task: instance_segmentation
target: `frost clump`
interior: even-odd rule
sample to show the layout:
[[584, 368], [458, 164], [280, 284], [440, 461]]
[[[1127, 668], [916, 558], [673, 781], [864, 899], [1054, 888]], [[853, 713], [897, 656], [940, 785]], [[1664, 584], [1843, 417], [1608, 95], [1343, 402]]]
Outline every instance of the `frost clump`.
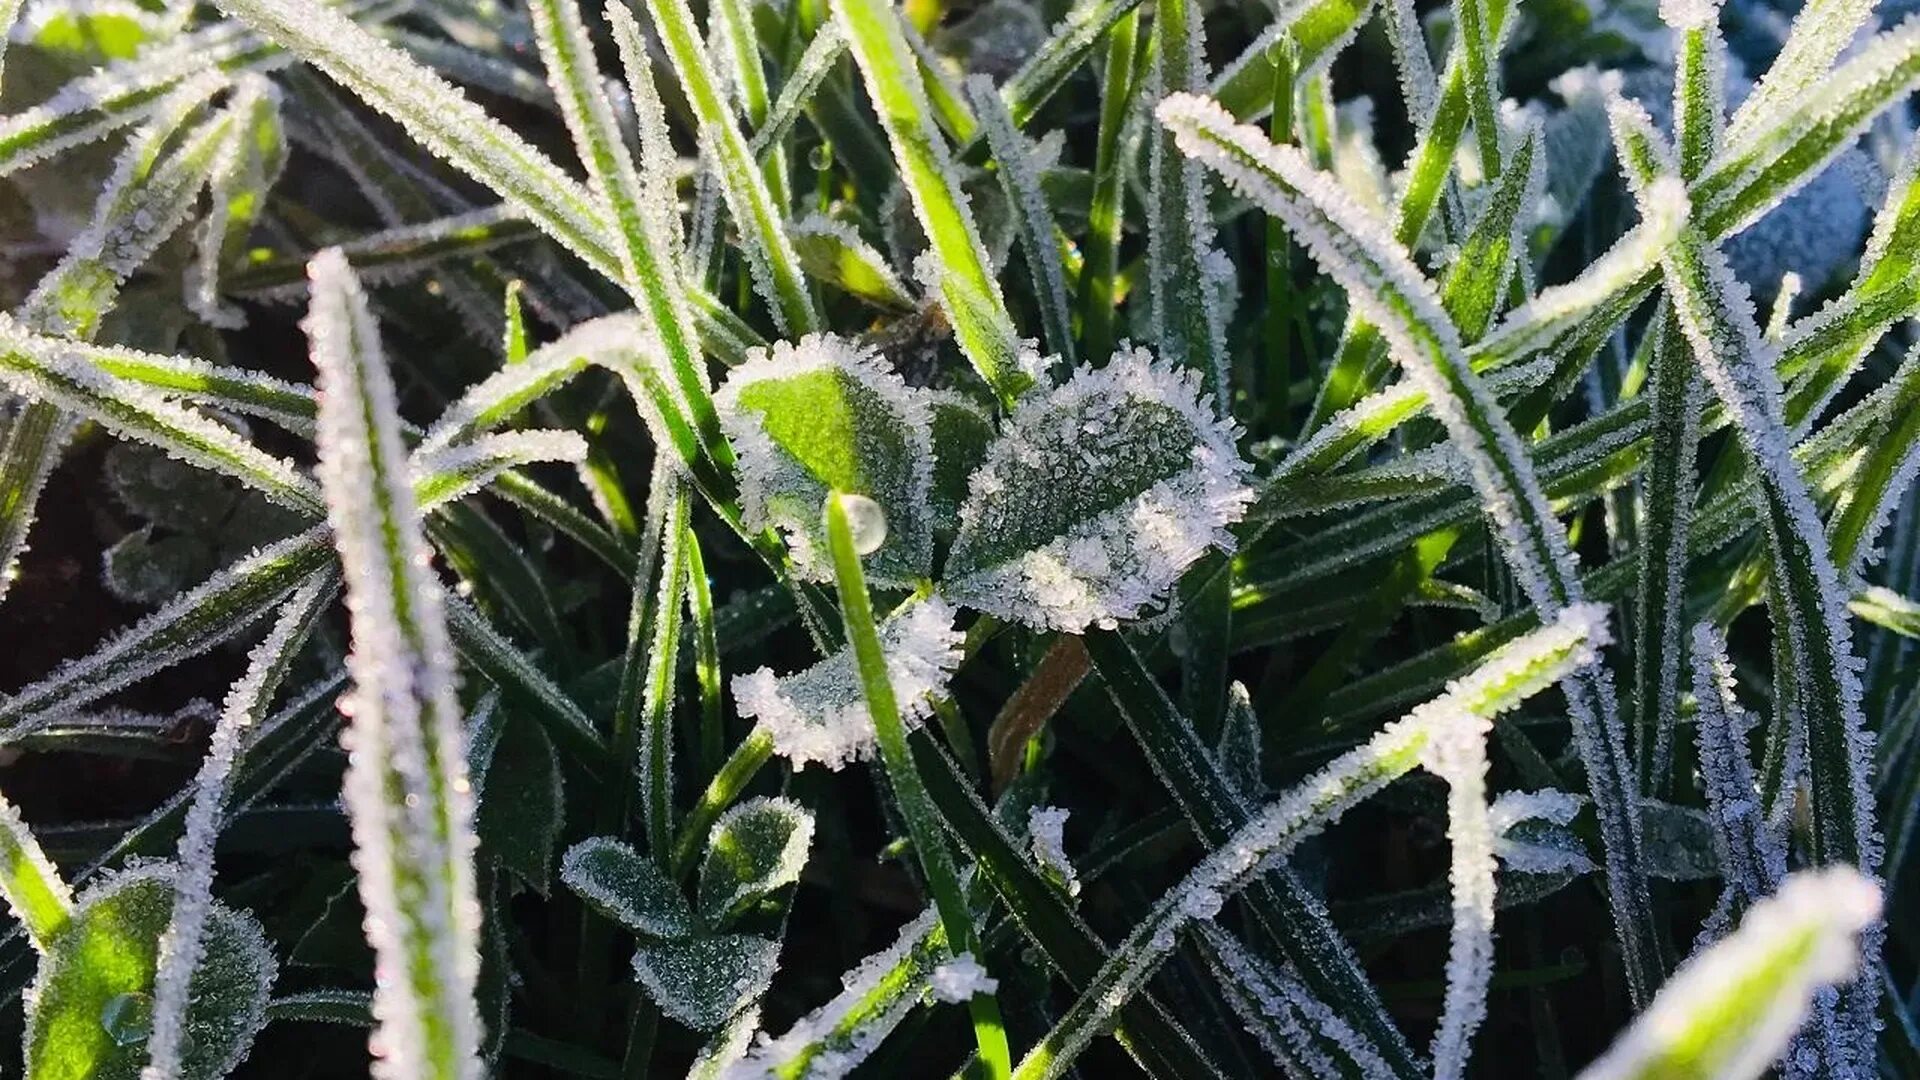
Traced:
[[[732, 689], [741, 716], [757, 720], [773, 739], [774, 747], [798, 769], [813, 761], [834, 770], [871, 755], [875, 738], [852, 651], [843, 650], [800, 673], [777, 677], [768, 667], [734, 678]], [[935, 596], [887, 620], [879, 632], [890, 679], [907, 726], [913, 727], [931, 711], [931, 700], [943, 687], [960, 660], [963, 636], [954, 630], [955, 612], [951, 606]]]
[[1228, 526], [1240, 520], [1252, 498], [1247, 467], [1235, 450], [1236, 426], [1220, 418], [1201, 392], [1198, 374], [1158, 361], [1146, 349], [1122, 347], [1104, 369], [1082, 368], [1061, 388], [1024, 397], [971, 480], [946, 578], [945, 594], [957, 603], [1033, 626], [1079, 634], [1091, 625], [1106, 627], [1158, 610], [1182, 571], [1210, 548], [1231, 549]]
[[1057, 877], [1069, 896], [1078, 895], [1080, 885], [1073, 865], [1065, 850], [1064, 830], [1070, 811], [1062, 808], [1047, 806], [1034, 809], [1028, 819], [1030, 848], [1035, 859], [1051, 874]]
[[998, 987], [998, 979], [992, 978], [970, 953], [964, 952], [935, 967], [930, 977], [930, 987], [937, 1000], [950, 1003], [962, 1003], [977, 995], [994, 993]]

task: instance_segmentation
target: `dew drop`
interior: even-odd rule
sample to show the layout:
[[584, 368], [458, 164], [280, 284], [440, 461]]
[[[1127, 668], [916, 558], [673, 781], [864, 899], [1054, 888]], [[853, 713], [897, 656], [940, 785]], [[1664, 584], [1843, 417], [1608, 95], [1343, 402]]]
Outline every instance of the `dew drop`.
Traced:
[[815, 146], [809, 153], [809, 161], [813, 169], [817, 172], [823, 172], [832, 167], [833, 157], [831, 147], [823, 143]]
[[884, 511], [873, 499], [858, 494], [842, 495], [842, 506], [846, 516], [854, 549], [858, 554], [866, 555], [877, 551], [887, 539], [888, 526]]
[[147, 994], [135, 992], [117, 994], [108, 1000], [101, 1010], [101, 1022], [103, 1029], [116, 1045], [124, 1047], [142, 1045], [151, 1033], [152, 1001]]

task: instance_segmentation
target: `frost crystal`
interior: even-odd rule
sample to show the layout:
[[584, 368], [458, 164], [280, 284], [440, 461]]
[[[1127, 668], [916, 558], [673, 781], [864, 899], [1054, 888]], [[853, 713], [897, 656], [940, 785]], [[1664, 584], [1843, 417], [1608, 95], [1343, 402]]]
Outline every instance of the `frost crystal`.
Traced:
[[1576, 836], [1546, 838], [1530, 835], [1524, 826], [1531, 822], [1544, 821], [1559, 826], [1568, 826], [1586, 800], [1571, 793], [1550, 789], [1533, 792], [1505, 792], [1495, 799], [1489, 810], [1489, 823], [1494, 833], [1494, 853], [1507, 868], [1525, 873], [1544, 874], [1565, 873], [1580, 874], [1592, 872], [1595, 868]]
[[1122, 348], [1104, 369], [1082, 368], [1061, 388], [1024, 397], [972, 478], [943, 589], [956, 602], [1015, 621], [1075, 633], [1090, 625], [1113, 626], [1157, 609], [1181, 572], [1210, 548], [1232, 549], [1227, 526], [1241, 519], [1252, 498], [1246, 467], [1235, 448], [1236, 426], [1215, 416], [1195, 374], [1158, 361], [1146, 349]]
[[1044, 806], [1035, 808], [1029, 815], [1028, 828], [1030, 849], [1036, 861], [1044, 868], [1058, 877], [1070, 895], [1078, 895], [1080, 886], [1074, 867], [1065, 849], [1064, 830], [1070, 811], [1062, 808]]
[[990, 976], [970, 953], [963, 952], [936, 966], [930, 977], [930, 987], [937, 1000], [950, 1003], [963, 1003], [977, 995], [994, 993], [998, 987], [998, 980]]
[[[758, 721], [774, 740], [775, 751], [788, 758], [796, 769], [817, 761], [833, 771], [872, 754], [874, 733], [852, 650], [846, 649], [797, 674], [776, 677], [767, 667], [733, 678], [732, 690], [740, 716]], [[931, 712], [931, 697], [941, 691], [960, 658], [962, 635], [952, 629], [956, 612], [936, 595], [888, 619], [879, 630], [890, 679], [905, 722], [912, 727]]]
[[931, 420], [924, 398], [914, 393], [874, 350], [835, 335], [819, 334], [751, 353], [746, 363], [733, 371], [715, 399], [724, 429], [739, 456], [742, 518], [748, 529], [778, 526], [789, 538], [797, 571], [809, 580], [831, 580], [819, 510], [829, 490], [866, 496], [880, 507], [888, 539], [868, 562], [869, 577], [881, 584], [910, 584], [927, 573], [933, 552], [929, 500], [934, 468]]
[[1313, 1078], [1343, 1075], [1342, 1063], [1365, 1078], [1391, 1075], [1392, 1069], [1340, 1015], [1304, 987], [1293, 975], [1275, 969], [1227, 932], [1215, 926], [1206, 926], [1199, 931], [1225, 976], [1218, 983], [1232, 1010], [1290, 1076]]

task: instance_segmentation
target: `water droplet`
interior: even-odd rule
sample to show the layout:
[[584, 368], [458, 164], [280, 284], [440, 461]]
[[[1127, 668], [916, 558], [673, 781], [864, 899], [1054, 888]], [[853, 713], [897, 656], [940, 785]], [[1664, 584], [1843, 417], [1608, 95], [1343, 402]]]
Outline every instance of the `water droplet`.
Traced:
[[815, 171], [824, 171], [832, 167], [833, 157], [831, 147], [824, 143], [815, 146], [810, 152], [809, 157], [810, 164]]
[[853, 494], [842, 496], [842, 506], [847, 518], [854, 549], [858, 554], [866, 555], [878, 550], [887, 539], [888, 525], [884, 512], [877, 502], [865, 496]]
[[101, 1010], [101, 1026], [116, 1045], [124, 1047], [142, 1045], [151, 1033], [152, 1000], [145, 993], [129, 992], [116, 995], [108, 1000]]

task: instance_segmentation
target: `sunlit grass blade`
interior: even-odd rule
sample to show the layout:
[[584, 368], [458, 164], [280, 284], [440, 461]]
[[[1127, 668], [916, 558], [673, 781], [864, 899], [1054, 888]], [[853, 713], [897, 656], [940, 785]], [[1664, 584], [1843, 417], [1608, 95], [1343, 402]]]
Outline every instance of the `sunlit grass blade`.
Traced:
[[857, 63], [891, 145], [902, 182], [931, 246], [925, 285], [939, 296], [964, 355], [1006, 404], [1029, 380], [1020, 368], [1021, 341], [1009, 315], [965, 197], [960, 191], [951, 151], [934, 122], [917, 68], [894, 8], [882, 0], [834, 0], [833, 10]]
[[1652, 1080], [1659, 1077], [1710, 1077], [1744, 1080], [1760, 1076], [1786, 1047], [1820, 988], [1850, 980], [1861, 962], [1856, 938], [1878, 918], [1881, 902], [1878, 887], [1854, 869], [1838, 867], [1790, 877], [1777, 894], [1753, 908], [1732, 935], [1682, 967], [1640, 1018], [1598, 1061], [1581, 1073], [1581, 1080]]
[[1464, 732], [1478, 737], [1492, 718], [1593, 662], [1608, 639], [1604, 607], [1583, 605], [1566, 607], [1554, 623], [1506, 647], [1444, 695], [1416, 709], [1357, 748], [1342, 755], [1250, 817], [1163, 898], [1127, 938], [1046, 1038], [1023, 1059], [1015, 1075], [1023, 1080], [1055, 1077], [1064, 1072], [1118, 1006], [1141, 988], [1177, 944], [1179, 932], [1218, 914], [1224, 901], [1256, 881], [1273, 861], [1282, 859], [1304, 839], [1324, 830], [1352, 807], [1426, 761], [1435, 742]]
[[478, 912], [472, 866], [474, 838], [452, 658], [439, 585], [428, 568], [426, 543], [408, 480], [392, 382], [368, 305], [343, 256], [332, 251], [317, 258], [313, 270], [313, 305], [306, 324], [318, 373], [320, 474], [342, 563], [352, 616], [353, 646], [348, 662], [354, 680], [347, 736], [350, 752], [345, 794], [358, 850], [359, 893], [370, 915], [366, 926], [381, 976], [376, 982], [377, 1074], [390, 1077], [479, 1077], [480, 1023], [473, 997], [479, 963]]
[[1248, 122], [1265, 117], [1273, 106], [1273, 73], [1288, 39], [1296, 51], [1295, 78], [1302, 82], [1342, 51], [1373, 12], [1373, 0], [1310, 0], [1282, 5], [1273, 22], [1236, 58], [1228, 63], [1212, 79], [1209, 90], [1235, 117]]
[[71, 889], [43, 851], [38, 841], [13, 805], [0, 796], [0, 893], [4, 894], [8, 906], [37, 949], [44, 951], [49, 943], [69, 922], [74, 902]]
[[[686, 0], [648, 0], [647, 8], [667, 50], [682, 89], [698, 118], [703, 147], [712, 158], [712, 172], [738, 227], [754, 287], [769, 304], [781, 333], [797, 337], [820, 327], [795, 251], [787, 236], [784, 210], [774, 199], [731, 106], [710, 70], [713, 61]], [[637, 42], [640, 32], [625, 9], [616, 3], [608, 7], [608, 16], [619, 36]]]
[[1911, 352], [1889, 382], [1898, 388], [1899, 402], [1890, 412], [1888, 427], [1876, 437], [1854, 476], [1854, 484], [1843, 493], [1844, 503], [1829, 525], [1835, 565], [1843, 582], [1851, 582], [1867, 568], [1880, 560], [1876, 540], [1886, 528], [1920, 468], [1920, 376], [1920, 354]]
[[774, 153], [793, 126], [811, 105], [822, 84], [834, 70], [847, 49], [847, 41], [837, 22], [826, 22], [819, 27], [790, 71], [767, 115], [751, 136], [750, 149], [757, 159], [765, 160]]
[[1092, 54], [1095, 47], [1140, 6], [1140, 0], [1083, 0], [1075, 4], [1053, 29], [1048, 37], [1004, 84], [999, 92], [1013, 127], [1020, 130]]
[[[1756, 131], [1782, 110], [1791, 107], [1828, 77], [1834, 63], [1872, 16], [1874, 5], [1868, 0], [1812, 0], [1798, 11], [1782, 47], [1750, 95], [1741, 104], [1727, 125], [1727, 140], [1736, 143]], [[1697, 5], [1718, 16], [1711, 5]]]
[[[1257, 129], [1238, 125], [1215, 102], [1184, 96], [1164, 103], [1158, 111], [1161, 122], [1178, 135], [1182, 149], [1222, 173], [1236, 189], [1282, 219], [1348, 293], [1356, 313], [1382, 331], [1409, 380], [1425, 389], [1456, 450], [1466, 458], [1474, 489], [1483, 501], [1507, 561], [1528, 601], [1546, 617], [1585, 598], [1565, 530], [1551, 510], [1525, 447], [1473, 371], [1434, 290], [1398, 245], [1329, 178], [1314, 171], [1296, 148], [1272, 146]], [[1656, 938], [1640, 849], [1637, 786], [1629, 765], [1610, 678], [1603, 672], [1570, 680], [1566, 693], [1574, 716], [1576, 737], [1605, 840], [1608, 889], [1635, 999], [1646, 999], [1657, 980]]]
[[192, 785], [193, 793], [176, 859], [178, 865], [172, 914], [159, 942], [148, 1045], [149, 1060], [142, 1072], [142, 1080], [170, 1080], [179, 1075], [184, 1054], [190, 983], [204, 953], [206, 922], [211, 913], [215, 846], [228, 805], [233, 770], [243, 744], [266, 717], [273, 700], [308, 637], [334, 595], [338, 580], [331, 573], [314, 577], [287, 601], [266, 638], [250, 652], [246, 672], [230, 689], [209, 742], [208, 751]]
[[[952, 954], [957, 957], [973, 956], [980, 946], [936, 808], [931, 804], [911, 753], [871, 605], [846, 506], [848, 499], [835, 492], [828, 495], [824, 509], [825, 529], [849, 643], [857, 662], [862, 691], [873, 726], [884, 770], [910, 834]], [[967, 999], [982, 1060], [992, 1077], [1006, 1077], [1011, 1061], [996, 997], [990, 991], [970, 994]]]
[[1482, 171], [1489, 178], [1497, 177], [1503, 166], [1502, 133], [1498, 60], [1503, 31], [1509, 23], [1503, 19], [1496, 25], [1490, 25], [1488, 0], [1453, 0], [1455, 46], [1450, 59], [1457, 57], [1464, 80], [1467, 111], [1472, 120]]

